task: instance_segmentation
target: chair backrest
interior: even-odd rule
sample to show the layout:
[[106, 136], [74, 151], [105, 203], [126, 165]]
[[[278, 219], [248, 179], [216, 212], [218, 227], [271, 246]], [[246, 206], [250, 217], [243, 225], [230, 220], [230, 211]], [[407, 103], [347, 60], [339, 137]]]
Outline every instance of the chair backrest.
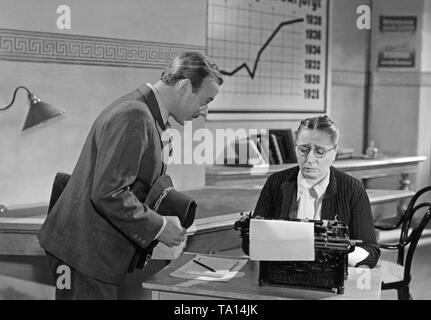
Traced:
[[401, 265], [405, 265], [404, 258], [404, 248], [408, 245], [409, 241], [409, 230], [415, 214], [418, 210], [422, 208], [431, 206], [431, 203], [427, 202], [424, 202], [417, 205], [416, 204], [419, 198], [425, 194], [431, 191], [431, 185], [418, 190], [415, 194], [410, 201], [407, 208], [402, 217], [401, 234], [400, 232], [399, 247], [397, 263]]
[[[428, 192], [431, 192], [431, 185], [426, 187], [425, 187], [416, 192], [415, 194], [410, 201], [406, 210], [403, 217], [403, 221], [401, 231], [400, 239], [400, 243], [406, 240], [408, 236], [408, 232], [415, 212], [416, 212], [415, 208], [417, 207], [416, 203], [421, 196]], [[430, 206], [425, 203], [421, 204], [419, 204], [423, 206], [421, 207]]]
[[431, 218], [431, 203], [422, 203], [422, 204], [415, 206], [412, 212], [412, 216], [419, 209], [424, 207], [428, 207], [428, 208], [421, 220], [419, 224], [415, 227], [413, 229], [410, 234], [406, 239], [401, 248], [403, 248], [407, 245], [409, 245], [405, 261], [404, 268], [404, 281], [410, 282], [410, 276], [411, 266], [413, 258], [414, 253], [423, 231], [429, 222]]
[[48, 210], [48, 215], [51, 210], [57, 201], [66, 186], [67, 183], [70, 177], [70, 175], [68, 174], [60, 172], [56, 174], [53, 185]]

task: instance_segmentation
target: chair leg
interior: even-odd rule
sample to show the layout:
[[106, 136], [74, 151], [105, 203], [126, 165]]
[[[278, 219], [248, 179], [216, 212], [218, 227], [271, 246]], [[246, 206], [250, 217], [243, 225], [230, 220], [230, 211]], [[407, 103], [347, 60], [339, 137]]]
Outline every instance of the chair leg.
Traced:
[[398, 289], [397, 290], [398, 296], [398, 300], [413, 300], [413, 299], [409, 291], [409, 287], [407, 285], [406, 287], [402, 287]]
[[409, 291], [409, 287], [407, 285], [406, 290], [407, 301], [408, 300], [413, 300], [413, 298]]
[[404, 289], [400, 288], [396, 290], [398, 291], [397, 292], [398, 300], [403, 300], [403, 290]]
[[405, 300], [413, 300], [413, 298], [410, 293], [409, 288], [409, 286], [407, 285], [404, 290]]

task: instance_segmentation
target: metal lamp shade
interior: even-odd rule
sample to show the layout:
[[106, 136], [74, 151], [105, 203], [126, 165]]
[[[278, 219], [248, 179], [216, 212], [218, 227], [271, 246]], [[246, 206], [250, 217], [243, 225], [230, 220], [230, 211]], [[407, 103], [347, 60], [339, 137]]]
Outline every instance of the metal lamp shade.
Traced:
[[22, 131], [23, 131], [41, 123], [47, 121], [60, 115], [64, 113], [64, 111], [59, 110], [49, 104], [43, 102], [39, 99], [35, 100], [30, 100], [30, 108], [24, 125]]

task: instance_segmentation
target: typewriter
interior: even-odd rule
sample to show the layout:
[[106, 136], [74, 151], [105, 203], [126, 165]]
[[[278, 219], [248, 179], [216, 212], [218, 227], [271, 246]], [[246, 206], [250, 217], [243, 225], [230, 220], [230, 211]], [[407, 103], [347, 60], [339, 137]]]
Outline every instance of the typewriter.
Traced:
[[[347, 279], [348, 271], [348, 254], [354, 250], [356, 244], [360, 243], [361, 241], [349, 239], [348, 231], [348, 227], [335, 219], [336, 220], [308, 220], [306, 221], [314, 223], [315, 241], [315, 261], [259, 261], [259, 286], [271, 285], [293, 287], [325, 291], [331, 291], [337, 294], [344, 294], [344, 280]], [[234, 225], [235, 230], [239, 230], [242, 241], [242, 248], [245, 254], [249, 255], [249, 236], [251, 212], [241, 217]], [[289, 221], [304, 221], [292, 219]]]

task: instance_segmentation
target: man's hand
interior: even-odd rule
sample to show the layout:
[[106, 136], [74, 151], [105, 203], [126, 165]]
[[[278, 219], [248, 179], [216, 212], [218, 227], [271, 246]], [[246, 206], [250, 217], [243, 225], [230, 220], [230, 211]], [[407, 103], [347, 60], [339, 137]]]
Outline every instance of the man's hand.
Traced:
[[163, 231], [160, 235], [157, 240], [158, 240], [164, 244], [169, 247], [177, 246], [185, 240], [186, 230], [181, 225], [179, 218], [175, 216], [165, 216], [166, 221], [166, 225]]

